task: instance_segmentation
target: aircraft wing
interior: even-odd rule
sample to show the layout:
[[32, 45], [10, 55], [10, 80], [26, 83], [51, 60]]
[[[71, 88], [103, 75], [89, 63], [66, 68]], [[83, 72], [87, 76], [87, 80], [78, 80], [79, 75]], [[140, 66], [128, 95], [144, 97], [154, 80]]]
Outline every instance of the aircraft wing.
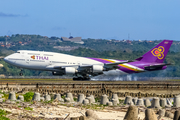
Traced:
[[[106, 70], [118, 69], [120, 67], [117, 65], [126, 63], [131, 62], [133, 61], [127, 61], [129, 60], [121, 62], [108, 63], [104, 63], [104, 66], [103, 66], [105, 69]], [[64, 69], [66, 67], [77, 67], [77, 65], [73, 66], [56, 66], [50, 65], [45, 68], [54, 69]], [[88, 70], [92, 68], [94, 66], [92, 65], [81, 65], [79, 66], [78, 66], [80, 71]]]
[[130, 61], [126, 60], [128, 61], [119, 62], [109, 63], [105, 63], [104, 66], [105, 68], [110, 69], [118, 69], [120, 67], [117, 65], [122, 64], [132, 62], [134, 61]]
[[174, 65], [170, 63], [165, 64], [167, 63], [161, 63], [159, 64], [155, 64], [148, 66], [143, 67], [146, 69], [144, 70], [152, 70], [156, 69], [161, 68], [164, 66], [169, 65]]
[[45, 68], [54, 69], [64, 69], [66, 67], [77, 67], [77, 65], [75, 66], [61, 66], [55, 65], [57, 66], [51, 65], [50, 65]]

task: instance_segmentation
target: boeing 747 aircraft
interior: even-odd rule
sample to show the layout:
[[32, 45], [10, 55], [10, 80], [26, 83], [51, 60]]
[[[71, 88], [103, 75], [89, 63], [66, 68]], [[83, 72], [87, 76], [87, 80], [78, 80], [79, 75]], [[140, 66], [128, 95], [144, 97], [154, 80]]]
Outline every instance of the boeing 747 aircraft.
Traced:
[[[111, 75], [122, 74], [127, 74], [138, 73], [147, 71], [162, 70], [166, 69], [168, 64], [163, 63], [164, 60], [173, 41], [171, 40], [163, 40], [163, 41], [146, 53], [142, 56], [138, 58], [134, 61], [122, 60], [106, 59], [98, 58], [80, 57], [59, 53], [50, 52], [38, 51], [24, 50], [20, 50], [15, 53], [8, 56], [4, 58], [4, 61], [12, 65], [16, 66], [20, 68], [39, 70], [52, 71], [53, 76], [54, 75], [71, 75], [74, 77], [73, 80], [89, 80], [91, 76], [95, 76], [103, 74]], [[20, 75], [23, 75], [21, 71]]]

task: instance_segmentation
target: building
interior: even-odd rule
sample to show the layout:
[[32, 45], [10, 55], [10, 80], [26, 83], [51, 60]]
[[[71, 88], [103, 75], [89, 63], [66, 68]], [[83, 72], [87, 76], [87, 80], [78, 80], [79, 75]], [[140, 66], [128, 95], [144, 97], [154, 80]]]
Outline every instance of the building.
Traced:
[[81, 44], [85, 44], [84, 43], [81, 39], [81, 37], [74, 37], [70, 36], [69, 38], [65, 37], [61, 37], [61, 40], [64, 41], [68, 41]]

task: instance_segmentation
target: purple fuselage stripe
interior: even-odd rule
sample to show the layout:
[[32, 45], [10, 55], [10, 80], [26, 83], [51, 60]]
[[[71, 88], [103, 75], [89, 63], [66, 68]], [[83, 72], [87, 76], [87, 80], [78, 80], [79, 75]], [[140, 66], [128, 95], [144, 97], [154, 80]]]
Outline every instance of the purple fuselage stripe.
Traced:
[[[129, 74], [133, 73], [137, 73], [137, 71], [134, 71], [127, 68], [121, 66], [119, 69], [120, 70], [126, 73], [130, 73]], [[108, 61], [98, 58], [88, 58], [90, 59], [101, 62], [102, 63], [110, 63], [112, 62]], [[116, 60], [122, 62], [127, 60]]]

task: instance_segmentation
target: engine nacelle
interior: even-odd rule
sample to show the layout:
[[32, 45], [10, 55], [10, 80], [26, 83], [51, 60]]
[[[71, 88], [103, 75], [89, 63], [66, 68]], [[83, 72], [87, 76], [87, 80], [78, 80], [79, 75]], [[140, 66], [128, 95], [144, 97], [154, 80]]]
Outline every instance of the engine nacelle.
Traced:
[[51, 73], [54, 75], [61, 75], [59, 76], [64, 75], [64, 72], [57, 72], [55, 71]]
[[74, 67], [65, 67], [65, 74], [67, 75], [71, 75], [75, 74], [76, 70]]
[[103, 71], [103, 66], [97, 65], [93, 65], [92, 70], [93, 68], [93, 73], [102, 73]]

